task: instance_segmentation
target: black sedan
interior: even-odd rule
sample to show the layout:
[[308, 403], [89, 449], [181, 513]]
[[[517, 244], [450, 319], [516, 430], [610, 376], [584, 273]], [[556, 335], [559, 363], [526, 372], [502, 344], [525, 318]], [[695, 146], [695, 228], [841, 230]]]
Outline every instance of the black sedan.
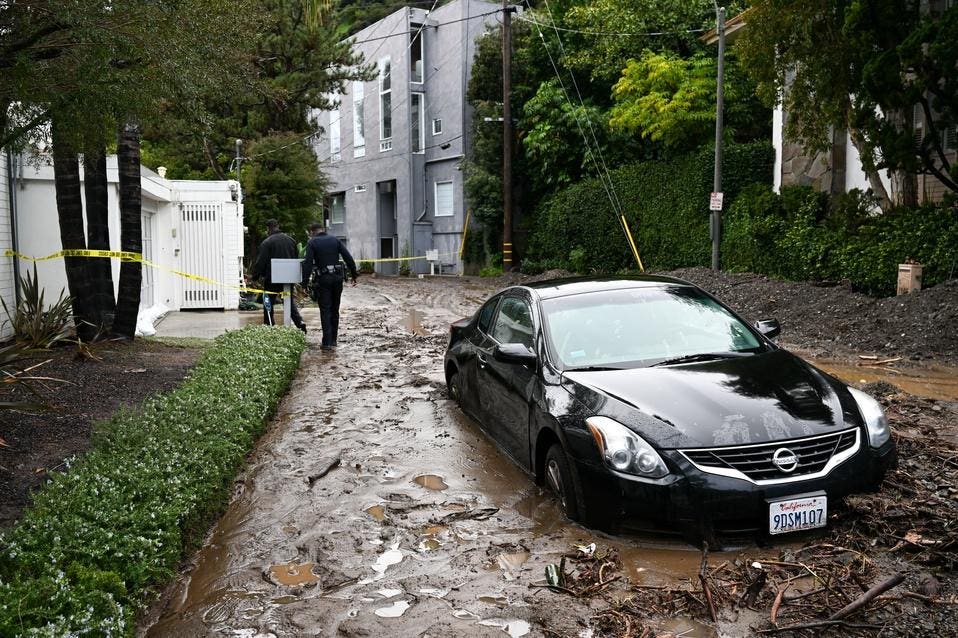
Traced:
[[569, 517], [599, 528], [673, 529], [696, 541], [745, 532], [774, 535], [826, 526], [829, 505], [849, 493], [876, 489], [897, 455], [883, 411], [875, 400], [810, 365], [770, 341], [781, 329], [774, 319], [750, 325], [710, 295], [690, 283], [668, 277], [651, 277], [555, 280], [508, 288], [488, 300], [472, 317], [453, 324], [444, 363], [449, 394], [515, 462], [555, 493]]

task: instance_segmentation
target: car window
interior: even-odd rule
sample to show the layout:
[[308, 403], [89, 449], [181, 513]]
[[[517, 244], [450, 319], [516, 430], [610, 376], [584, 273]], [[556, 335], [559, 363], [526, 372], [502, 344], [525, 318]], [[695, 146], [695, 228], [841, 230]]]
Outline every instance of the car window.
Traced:
[[533, 328], [530, 305], [524, 300], [514, 297], [505, 297], [502, 302], [493, 327], [491, 336], [500, 343], [520, 343], [532, 349], [533, 345]]
[[670, 286], [661, 288], [642, 288], [585, 293], [547, 300], [542, 305], [545, 329], [552, 350], [564, 366], [571, 367], [648, 364], [671, 358], [702, 353], [725, 352], [754, 352], [762, 350], [761, 344], [752, 331], [718, 303], [696, 289], [688, 286]]
[[479, 311], [479, 317], [477, 325], [480, 331], [488, 334], [491, 321], [496, 307], [500, 300], [500, 297], [495, 297], [487, 302]]

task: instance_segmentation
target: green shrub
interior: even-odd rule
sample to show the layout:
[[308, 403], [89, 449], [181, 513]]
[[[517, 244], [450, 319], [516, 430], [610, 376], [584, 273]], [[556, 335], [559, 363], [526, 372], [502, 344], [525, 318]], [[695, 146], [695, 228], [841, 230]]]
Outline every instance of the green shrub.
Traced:
[[97, 426], [90, 452], [65, 473], [55, 473], [38, 494], [20, 522], [0, 537], [0, 635], [77, 636], [133, 636], [132, 618], [152, 590], [170, 581], [184, 552], [200, 540], [210, 520], [228, 500], [230, 483], [291, 380], [306, 343], [297, 329], [252, 326], [220, 336], [177, 390], [149, 399], [136, 409], [121, 412]]
[[896, 287], [898, 265], [911, 258], [923, 264], [923, 284], [929, 286], [954, 276], [958, 262], [958, 211], [951, 207], [930, 205], [915, 209], [898, 209], [885, 213], [878, 212], [871, 197], [858, 191], [830, 198], [805, 187], [785, 187], [779, 196], [767, 186], [756, 185], [745, 190], [734, 202], [725, 218], [722, 253], [724, 266], [730, 270], [754, 272], [792, 280], [850, 280], [855, 289], [875, 295], [893, 294]]
[[32, 277], [29, 271], [20, 280], [22, 294], [19, 302], [12, 311], [0, 297], [0, 301], [13, 330], [16, 340], [32, 348], [48, 348], [57, 342], [68, 338], [70, 334], [70, 323], [73, 315], [72, 308], [72, 299], [61, 290], [58, 300], [52, 304], [45, 303], [44, 290], [39, 284], [36, 264], [34, 263]]
[[[713, 184], [713, 150], [704, 148], [698, 152], [666, 162], [648, 162], [622, 167], [611, 172], [611, 179], [646, 268], [660, 270], [710, 263], [709, 214], [708, 203]], [[589, 179], [574, 184], [543, 201], [536, 211], [536, 224], [531, 236], [527, 258], [534, 267], [551, 267], [579, 271], [615, 272], [636, 267], [629, 245], [601, 180]], [[727, 146], [723, 164], [725, 201], [730, 203], [746, 184], [771, 181], [773, 149], [765, 143]]]

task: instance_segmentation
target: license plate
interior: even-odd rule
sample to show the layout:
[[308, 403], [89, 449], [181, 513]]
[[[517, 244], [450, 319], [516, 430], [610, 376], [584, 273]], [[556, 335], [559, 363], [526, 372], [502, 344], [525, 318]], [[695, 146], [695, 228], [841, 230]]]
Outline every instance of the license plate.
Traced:
[[825, 527], [827, 519], [827, 496], [823, 495], [812, 496], [769, 502], [769, 533], [773, 535], [803, 530]]

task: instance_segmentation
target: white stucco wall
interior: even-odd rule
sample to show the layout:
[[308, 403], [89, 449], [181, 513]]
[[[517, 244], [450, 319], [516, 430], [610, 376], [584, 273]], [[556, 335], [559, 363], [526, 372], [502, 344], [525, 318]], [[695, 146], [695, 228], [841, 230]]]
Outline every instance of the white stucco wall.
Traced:
[[[161, 267], [151, 269], [153, 300], [143, 300], [146, 306], [151, 301], [175, 310], [182, 306], [183, 279], [172, 270], [189, 271], [182, 249], [181, 204], [194, 202], [220, 205], [222, 212], [222, 252], [213, 258], [222, 260], [225, 283], [237, 284], [241, 279], [241, 263], [243, 251], [242, 207], [233, 201], [229, 182], [166, 180], [143, 166], [141, 177], [144, 232], [152, 235], [152, 255], [147, 257]], [[50, 165], [31, 166], [24, 166], [23, 178], [17, 185], [17, 211], [19, 251], [25, 255], [41, 257], [61, 250], [53, 171]], [[110, 250], [120, 250], [120, 239], [117, 166], [115, 156], [110, 156], [107, 165]], [[55, 300], [61, 289], [66, 291], [67, 283], [63, 259], [37, 262], [39, 277], [47, 295]], [[222, 302], [213, 307], [236, 309], [239, 303], [239, 290], [223, 286], [221, 290]], [[120, 262], [113, 259], [114, 288], [118, 285]], [[21, 262], [21, 268], [33, 267], [29, 262]]]
[[[16, 306], [14, 276], [13, 258], [3, 256], [2, 252], [13, 247], [12, 236], [12, 223], [9, 186], [9, 174], [10, 168], [6, 152], [0, 148], [0, 297], [11, 311]], [[0, 340], [6, 339], [12, 335], [12, 331], [6, 315], [0, 307]]]
[[[846, 192], [856, 188], [863, 191], [870, 190], [870, 184], [866, 175], [862, 167], [860, 155], [851, 140], [850, 136], [846, 133], [846, 150], [845, 155], [846, 159], [845, 188]], [[883, 170], [879, 172], [879, 176], [887, 192], [891, 195], [891, 180], [888, 171]]]

